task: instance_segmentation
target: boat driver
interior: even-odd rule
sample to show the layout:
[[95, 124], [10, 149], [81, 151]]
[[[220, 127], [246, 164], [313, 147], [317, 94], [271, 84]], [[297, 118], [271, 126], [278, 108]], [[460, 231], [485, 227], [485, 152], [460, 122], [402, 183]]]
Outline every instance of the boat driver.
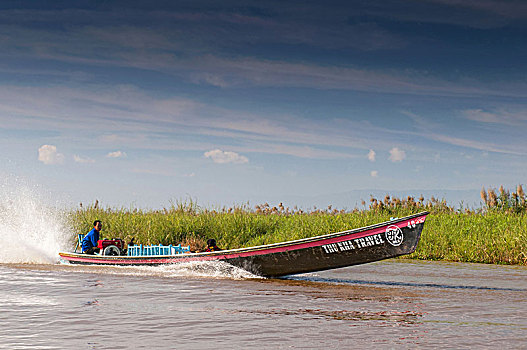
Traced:
[[100, 220], [96, 220], [93, 224], [94, 226], [92, 230], [87, 233], [82, 241], [82, 251], [83, 253], [92, 255], [99, 252], [100, 250], [97, 245], [99, 238], [99, 233], [102, 227], [102, 224]]

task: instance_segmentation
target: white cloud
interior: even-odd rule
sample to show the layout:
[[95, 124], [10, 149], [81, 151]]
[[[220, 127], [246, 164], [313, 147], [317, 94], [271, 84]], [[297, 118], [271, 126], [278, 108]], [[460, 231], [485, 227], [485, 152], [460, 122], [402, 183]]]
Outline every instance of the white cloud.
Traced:
[[106, 156], [108, 158], [123, 158], [127, 156], [127, 154], [126, 153], [119, 150], [117, 151], [108, 153]]
[[395, 147], [389, 151], [390, 155], [389, 160], [393, 162], [400, 162], [406, 158], [406, 154], [404, 150], [400, 150], [399, 148]]
[[369, 161], [374, 162], [375, 162], [376, 152], [372, 149], [370, 149], [368, 155], [368, 157]]
[[84, 158], [80, 156], [76, 155], [73, 156], [75, 162], [80, 163], [95, 163], [95, 160], [90, 158]]
[[376, 170], [374, 170], [370, 172], [370, 176], [373, 177], [378, 177], [378, 171]]
[[248, 158], [237, 153], [228, 151], [223, 151], [219, 149], [215, 149], [204, 153], [204, 157], [212, 159], [214, 163], [224, 164], [227, 163], [232, 163], [239, 164], [248, 163]]
[[39, 155], [37, 159], [45, 164], [62, 164], [64, 161], [64, 155], [60, 153], [57, 152], [57, 150], [56, 146], [52, 145], [42, 145], [38, 150]]

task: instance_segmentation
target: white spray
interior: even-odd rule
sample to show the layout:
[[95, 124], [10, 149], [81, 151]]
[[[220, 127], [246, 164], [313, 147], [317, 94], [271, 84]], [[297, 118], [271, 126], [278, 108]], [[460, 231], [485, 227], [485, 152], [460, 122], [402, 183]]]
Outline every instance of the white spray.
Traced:
[[58, 259], [58, 252], [63, 249], [69, 239], [60, 210], [52, 208], [49, 204], [45, 204], [36, 186], [30, 186], [21, 179], [10, 176], [4, 176], [0, 183], [0, 263], [56, 263]]

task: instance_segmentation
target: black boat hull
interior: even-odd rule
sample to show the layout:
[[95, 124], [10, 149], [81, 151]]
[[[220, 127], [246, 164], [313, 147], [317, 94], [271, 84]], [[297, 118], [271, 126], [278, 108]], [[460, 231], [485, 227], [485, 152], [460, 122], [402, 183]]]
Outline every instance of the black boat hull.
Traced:
[[221, 251], [217, 252], [181, 254], [173, 256], [104, 256], [67, 253], [60, 253], [61, 259], [70, 263], [87, 264], [118, 265], [150, 265], [171, 264], [190, 261], [223, 261], [264, 277], [277, 277], [287, 275], [319, 271], [367, 263], [409, 254], [415, 251], [421, 235], [428, 211], [413, 215], [362, 228], [282, 243]]

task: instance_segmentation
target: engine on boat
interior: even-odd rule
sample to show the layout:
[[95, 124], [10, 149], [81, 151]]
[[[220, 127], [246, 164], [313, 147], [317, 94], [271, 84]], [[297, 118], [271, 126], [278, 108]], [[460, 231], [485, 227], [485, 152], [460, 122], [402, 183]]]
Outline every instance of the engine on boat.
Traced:
[[124, 252], [124, 243], [122, 239], [116, 238], [118, 239], [115, 238], [111, 239], [100, 240], [98, 242], [98, 247], [103, 255], [110, 256], [118, 256], [123, 254]]

